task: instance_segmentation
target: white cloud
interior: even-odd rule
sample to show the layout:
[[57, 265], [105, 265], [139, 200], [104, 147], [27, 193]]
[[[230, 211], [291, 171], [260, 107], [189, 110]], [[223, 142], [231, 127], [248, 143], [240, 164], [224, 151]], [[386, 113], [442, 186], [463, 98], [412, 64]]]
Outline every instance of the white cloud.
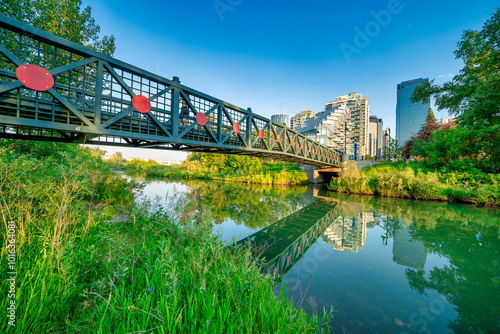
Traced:
[[454, 75], [450, 73], [448, 74], [443, 74], [438, 76], [438, 78], [444, 78], [442, 77], [451, 78], [449, 79], [453, 78]]

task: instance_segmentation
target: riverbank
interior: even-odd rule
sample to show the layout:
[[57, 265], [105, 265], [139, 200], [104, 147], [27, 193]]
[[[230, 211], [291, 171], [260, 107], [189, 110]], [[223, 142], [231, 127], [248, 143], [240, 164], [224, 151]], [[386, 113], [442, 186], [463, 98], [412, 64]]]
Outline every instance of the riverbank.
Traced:
[[306, 174], [299, 168], [297, 164], [280, 162], [267, 162], [251, 163], [247, 165], [241, 164], [234, 166], [225, 166], [216, 168], [202, 163], [198, 160], [188, 160], [184, 164], [167, 166], [159, 164], [153, 161], [146, 161], [137, 159], [127, 161], [123, 161], [115, 165], [120, 169], [126, 171], [139, 172], [143, 173], [147, 176], [194, 179], [203, 179], [254, 184], [273, 185], [284, 185], [288, 186], [301, 185], [307, 185], [309, 181]]
[[358, 170], [352, 161], [345, 166], [345, 173], [338, 178], [332, 179], [328, 187], [329, 190], [341, 193], [375, 195], [387, 197], [409, 198], [413, 199], [461, 202], [481, 206], [500, 206], [500, 174], [487, 174], [476, 171], [464, 172], [450, 171], [445, 169], [437, 170], [427, 169], [423, 163], [413, 162], [406, 164], [402, 162], [394, 163], [387, 163]]
[[[98, 152], [75, 145], [14, 141], [0, 141], [0, 169], [2, 228], [1, 239], [2, 245], [0, 283], [2, 291], [12, 291], [12, 297], [0, 299], [0, 307], [5, 310], [11, 305], [16, 305], [10, 315], [15, 328], [4, 319], [0, 324], [1, 333], [63, 332], [68, 333], [119, 333], [142, 332], [213, 333], [222, 332], [287, 333], [291, 332], [316, 333], [328, 317], [309, 317], [285, 298], [278, 299], [273, 295], [273, 279], [261, 274], [256, 261], [248, 251], [229, 253], [221, 240], [211, 233], [211, 225], [200, 220], [196, 225], [178, 220], [175, 215], [150, 202], [139, 205], [133, 204], [134, 194], [142, 185], [124, 179], [108, 164], [102, 162]], [[131, 218], [126, 222], [111, 222], [111, 218], [121, 212]], [[14, 257], [8, 257], [6, 244], [15, 239]], [[14, 285], [9, 286], [10, 272], [16, 272]], [[5, 232], [14, 225], [15, 234]]]

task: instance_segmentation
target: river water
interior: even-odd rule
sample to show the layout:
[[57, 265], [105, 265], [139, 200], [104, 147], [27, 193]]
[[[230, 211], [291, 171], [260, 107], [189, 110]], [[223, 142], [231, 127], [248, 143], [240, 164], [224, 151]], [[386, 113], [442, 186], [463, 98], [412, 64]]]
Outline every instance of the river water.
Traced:
[[190, 221], [207, 220], [213, 223], [214, 231], [228, 243], [234, 240], [244, 244], [250, 240], [266, 261], [265, 270], [278, 281], [275, 292], [278, 296], [285, 284], [296, 305], [304, 308], [310, 314], [334, 307], [334, 317], [329, 323], [335, 333], [500, 333], [500, 210], [477, 208], [466, 205], [342, 195], [313, 187], [278, 187], [194, 180], [142, 179], [146, 185], [138, 201], [156, 197], [156, 203], [173, 209], [176, 204], [183, 204], [175, 212], [178, 218]]

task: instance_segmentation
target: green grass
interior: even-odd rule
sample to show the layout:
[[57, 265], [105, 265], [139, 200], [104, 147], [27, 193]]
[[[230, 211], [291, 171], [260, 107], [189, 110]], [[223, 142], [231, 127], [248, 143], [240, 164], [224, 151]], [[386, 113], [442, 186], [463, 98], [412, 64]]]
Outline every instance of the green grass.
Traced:
[[109, 226], [106, 237], [113, 260], [109, 264], [108, 275], [97, 286], [97, 291], [86, 290], [87, 308], [81, 311], [91, 313], [87, 319], [94, 325], [93, 331], [97, 333], [122, 333], [152, 329], [154, 333], [311, 333], [318, 330], [319, 324], [327, 322], [327, 317], [320, 319], [316, 317], [308, 318], [302, 310], [296, 310], [286, 298], [277, 299], [272, 292], [273, 281], [270, 277], [261, 273], [249, 250], [232, 253], [226, 248], [219, 238], [211, 233], [211, 226], [205, 223], [179, 225], [174, 223], [166, 212], [152, 209], [148, 204], [132, 211], [132, 221], [124, 223], [118, 223]]
[[[127, 181], [99, 159], [97, 152], [71, 145], [38, 143], [20, 144], [16, 142], [0, 141], [0, 212], [2, 216], [0, 283], [1, 291], [7, 291], [7, 224], [10, 219], [16, 223], [16, 326], [11, 328], [5, 320], [0, 323], [0, 333], [126, 333], [146, 331], [150, 333], [291, 333], [317, 333], [330, 320], [328, 315], [309, 317], [284, 297], [277, 299], [273, 293], [273, 280], [259, 271], [258, 263], [247, 250], [229, 252], [218, 238], [211, 233], [211, 226], [202, 220], [196, 225], [175, 220], [173, 215], [153, 203], [146, 203], [140, 207], [133, 204], [133, 191], [141, 186]], [[126, 213], [131, 219], [127, 222], [109, 222], [119, 212]], [[5, 311], [10, 299], [1, 298], [0, 307]]]
[[352, 162], [345, 166], [345, 173], [341, 177], [332, 179], [328, 189], [338, 192], [345, 193], [377, 195], [387, 197], [394, 197], [444, 201], [450, 200], [485, 206], [500, 206], [500, 175], [483, 173], [477, 170], [466, 172], [460, 172], [443, 169], [438, 170], [426, 168], [424, 164], [417, 162], [412, 162], [408, 164], [400, 163], [386, 163], [363, 169], [359, 171]]

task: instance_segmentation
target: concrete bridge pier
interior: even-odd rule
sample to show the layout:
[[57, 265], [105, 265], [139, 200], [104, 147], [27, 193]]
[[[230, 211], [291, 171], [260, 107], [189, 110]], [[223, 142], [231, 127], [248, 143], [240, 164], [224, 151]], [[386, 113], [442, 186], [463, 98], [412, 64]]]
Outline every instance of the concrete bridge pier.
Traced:
[[309, 165], [303, 165], [303, 164], [299, 166], [301, 170], [305, 172], [309, 179], [311, 183], [315, 184], [324, 183], [329, 183], [332, 177], [337, 177], [341, 171], [341, 168], [325, 168], [321, 169], [317, 167]]

